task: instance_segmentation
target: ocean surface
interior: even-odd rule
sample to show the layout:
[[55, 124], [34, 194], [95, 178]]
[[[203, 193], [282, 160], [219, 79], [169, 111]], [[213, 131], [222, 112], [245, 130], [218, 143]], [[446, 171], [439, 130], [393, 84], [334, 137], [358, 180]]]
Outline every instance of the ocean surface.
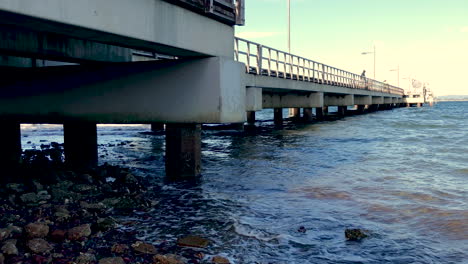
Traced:
[[[249, 132], [227, 131], [203, 131], [203, 176], [198, 183], [168, 183], [164, 181], [164, 134], [150, 135], [148, 125], [119, 126], [107, 125], [98, 127], [100, 161], [127, 166], [134, 169], [135, 173], [154, 179], [154, 185], [149, 188], [158, 195], [159, 202], [150, 212], [133, 214], [124, 218], [135, 222], [140, 238], [150, 242], [175, 241], [178, 237], [189, 234], [203, 235], [212, 241], [206, 260], [213, 254], [225, 256], [236, 263], [468, 263], [468, 102], [443, 102], [432, 107], [414, 108], [402, 108], [307, 125], [286, 124], [283, 128], [275, 128], [272, 123], [273, 113], [267, 110], [257, 114], [257, 130]], [[24, 148], [36, 148], [49, 142], [63, 142], [62, 126], [40, 125], [22, 125], [22, 143]], [[347, 242], [344, 235], [345, 228], [360, 228], [369, 230], [372, 236], [360, 242]], [[302, 225], [308, 232], [297, 232]]]

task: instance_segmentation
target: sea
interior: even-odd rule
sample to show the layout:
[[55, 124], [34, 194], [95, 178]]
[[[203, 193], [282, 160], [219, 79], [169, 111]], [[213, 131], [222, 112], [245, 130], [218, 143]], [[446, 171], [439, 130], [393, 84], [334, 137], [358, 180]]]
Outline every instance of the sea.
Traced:
[[[132, 228], [136, 230], [140, 239], [153, 243], [174, 242], [180, 237], [189, 234], [200, 235], [212, 241], [206, 250], [205, 261], [213, 255], [222, 255], [234, 263], [428, 263], [468, 263], [468, 102], [439, 102], [434, 107], [402, 108], [346, 117], [338, 120], [303, 124], [288, 122], [282, 127], [274, 127], [272, 110], [257, 112], [256, 128], [244, 131], [228, 130], [204, 130], [202, 137], [202, 154], [203, 174], [199, 180], [188, 182], [168, 182], [164, 176], [164, 162], [165, 140], [164, 133], [150, 133], [149, 125], [98, 125], [98, 136], [100, 162], [129, 167], [135, 174], [150, 178], [154, 184], [148, 188], [158, 200], [149, 212], [136, 212], [121, 218], [136, 223]], [[25, 149], [39, 149], [40, 145], [52, 142], [63, 142], [62, 125], [22, 125], [22, 144]], [[347, 241], [344, 233], [347, 228], [366, 229], [370, 236], [360, 241]]]

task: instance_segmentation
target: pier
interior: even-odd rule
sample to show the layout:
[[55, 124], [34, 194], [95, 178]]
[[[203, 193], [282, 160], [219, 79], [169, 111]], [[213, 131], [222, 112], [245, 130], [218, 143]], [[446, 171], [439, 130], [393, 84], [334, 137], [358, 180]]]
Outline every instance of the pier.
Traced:
[[201, 174], [201, 124], [255, 123], [255, 112], [269, 108], [274, 109], [274, 123], [281, 126], [283, 122], [282, 108], [292, 108], [293, 117], [301, 121], [323, 120], [328, 113], [328, 107], [338, 106], [338, 115], [345, 117], [350, 106], [360, 113], [414, 105], [420, 102], [404, 95], [403, 89], [328, 65], [243, 39], [234, 37], [234, 26], [244, 24], [243, 1], [213, 0], [209, 5], [187, 0], [102, 0], [93, 6], [87, 2], [68, 0], [51, 0], [47, 6], [33, 0], [5, 0], [0, 3], [0, 70], [2, 77], [0, 88], [0, 133], [8, 142], [0, 151], [0, 162], [10, 165], [21, 161], [20, 123], [45, 123], [64, 124], [65, 159], [70, 166], [93, 166], [98, 162], [96, 124], [114, 123], [121, 124], [137, 123], [152, 124], [152, 130], [166, 130], [166, 172], [169, 177], [191, 177]]

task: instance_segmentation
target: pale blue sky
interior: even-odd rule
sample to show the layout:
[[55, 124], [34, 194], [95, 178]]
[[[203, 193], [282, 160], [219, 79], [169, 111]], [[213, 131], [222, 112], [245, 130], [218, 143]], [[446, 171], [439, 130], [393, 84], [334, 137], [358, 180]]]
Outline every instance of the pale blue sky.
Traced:
[[[407, 87], [408, 83], [403, 78], [410, 76], [428, 83], [437, 95], [458, 94], [468, 94], [468, 84], [464, 77], [468, 75], [468, 0], [291, 0], [292, 33], [292, 53], [360, 74], [364, 68], [368, 71], [368, 76], [373, 77], [373, 55], [360, 55], [364, 51], [370, 51], [375, 43], [377, 51], [377, 79], [381, 81], [385, 80], [396, 85], [398, 75], [390, 70], [400, 65], [400, 86]], [[246, 26], [236, 28], [236, 35], [270, 46], [284, 50], [287, 50], [287, 0], [246, 0]]]

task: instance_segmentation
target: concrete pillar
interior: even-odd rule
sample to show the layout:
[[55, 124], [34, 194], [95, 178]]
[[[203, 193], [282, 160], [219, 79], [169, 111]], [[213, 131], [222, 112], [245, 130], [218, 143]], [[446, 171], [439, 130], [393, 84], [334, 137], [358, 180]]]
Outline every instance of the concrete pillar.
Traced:
[[64, 123], [64, 145], [65, 161], [67, 165], [77, 168], [84, 168], [96, 166], [98, 161], [98, 155], [97, 134], [96, 123], [88, 122], [80, 122], [74, 121]]
[[409, 102], [408, 104], [407, 102], [406, 107], [410, 107], [411, 106]]
[[422, 103], [417, 103], [417, 107], [420, 108], [418, 107], [422, 107]]
[[377, 104], [373, 104], [368, 106], [370, 107], [368, 108], [370, 112], [373, 112], [378, 111], [379, 107], [379, 105]]
[[360, 114], [364, 113], [365, 109], [365, 105], [358, 105], [357, 110], [358, 113]]
[[324, 116], [323, 107], [320, 107], [316, 108], [316, 116], [318, 120], [323, 120], [324, 118]]
[[300, 108], [291, 108], [291, 117], [297, 120], [300, 119]]
[[347, 108], [347, 106], [338, 106], [338, 115], [341, 116], [346, 116]]
[[159, 131], [163, 131], [164, 129], [164, 123], [152, 123], [151, 126], [151, 131], [155, 132]]
[[277, 125], [282, 125], [283, 123], [283, 109], [281, 108], [274, 108], [274, 124]]
[[312, 108], [304, 108], [303, 112], [304, 120], [305, 122], [309, 122], [313, 121], [313, 117]]
[[2, 140], [2, 146], [0, 149], [0, 165], [2, 168], [9, 167], [19, 164], [20, 159], [22, 150], [21, 149], [21, 136], [20, 123], [16, 122], [2, 121], [0, 123], [0, 137]]
[[165, 160], [166, 174], [167, 177], [173, 179], [178, 179], [199, 176], [201, 172], [201, 124], [166, 124], [166, 156]]
[[250, 124], [254, 124], [256, 120], [256, 112], [254, 111], [247, 111], [247, 123]]

